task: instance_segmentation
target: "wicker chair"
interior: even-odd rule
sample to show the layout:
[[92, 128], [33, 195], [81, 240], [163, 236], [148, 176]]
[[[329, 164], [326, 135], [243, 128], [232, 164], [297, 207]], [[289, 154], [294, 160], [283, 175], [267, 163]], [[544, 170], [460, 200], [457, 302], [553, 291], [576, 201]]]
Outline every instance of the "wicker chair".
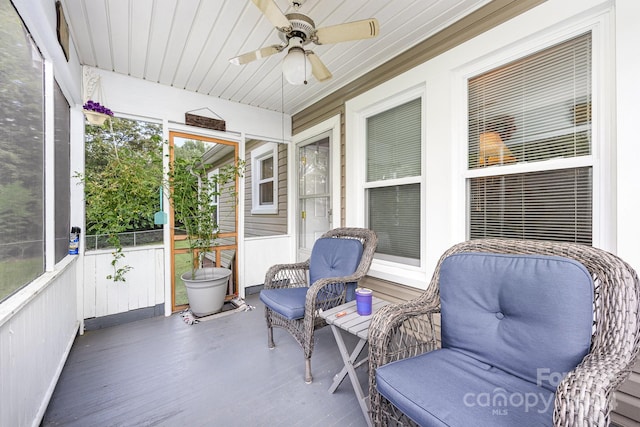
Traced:
[[[421, 296], [408, 302], [386, 306], [373, 317], [369, 331], [369, 385], [372, 421], [376, 426], [417, 424], [381, 395], [376, 384], [376, 369], [390, 363], [420, 355], [440, 348], [433, 316], [440, 313], [440, 275], [443, 262], [450, 255], [463, 253], [534, 254], [565, 257], [580, 262], [586, 269], [585, 275], [587, 284], [593, 283], [593, 326], [587, 324], [584, 357], [549, 393], [549, 405], [554, 398], [553, 424], [557, 426], [609, 426], [614, 391], [629, 375], [639, 349], [640, 313], [640, 286], [637, 274], [630, 266], [612, 254], [590, 246], [568, 243], [496, 239], [480, 239], [458, 244], [446, 251], [440, 259], [428, 288]], [[451, 402], [452, 410], [462, 412], [466, 410], [464, 405]], [[591, 317], [587, 303], [587, 320]], [[587, 339], [591, 330], [590, 347]], [[465, 379], [465, 373], [458, 376]]]
[[[314, 331], [326, 325], [325, 321], [318, 316], [318, 312], [337, 306], [355, 298], [354, 293], [358, 281], [365, 276], [370, 267], [377, 244], [377, 237], [373, 231], [361, 228], [338, 228], [326, 232], [314, 245], [310, 259], [301, 263], [273, 265], [266, 273], [264, 287], [260, 295], [261, 301], [265, 303], [265, 314], [268, 332], [268, 344], [271, 349], [275, 347], [273, 336], [273, 327], [279, 327], [288, 330], [304, 350], [305, 366], [305, 382], [312, 383], [311, 360], [314, 344]], [[352, 258], [345, 264], [342, 258]], [[330, 277], [336, 275], [340, 273], [340, 277]]]

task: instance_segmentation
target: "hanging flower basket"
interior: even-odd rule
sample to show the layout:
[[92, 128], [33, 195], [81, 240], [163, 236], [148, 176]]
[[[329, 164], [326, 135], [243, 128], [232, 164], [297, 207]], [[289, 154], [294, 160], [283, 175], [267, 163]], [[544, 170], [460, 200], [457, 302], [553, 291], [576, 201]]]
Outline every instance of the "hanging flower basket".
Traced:
[[99, 126], [103, 125], [106, 120], [112, 116], [113, 116], [113, 112], [109, 109], [103, 106], [98, 102], [89, 100], [83, 105], [84, 113], [89, 124]]
[[106, 114], [88, 110], [84, 110], [85, 115], [89, 124], [94, 125], [100, 126], [104, 124], [104, 123], [110, 116]]

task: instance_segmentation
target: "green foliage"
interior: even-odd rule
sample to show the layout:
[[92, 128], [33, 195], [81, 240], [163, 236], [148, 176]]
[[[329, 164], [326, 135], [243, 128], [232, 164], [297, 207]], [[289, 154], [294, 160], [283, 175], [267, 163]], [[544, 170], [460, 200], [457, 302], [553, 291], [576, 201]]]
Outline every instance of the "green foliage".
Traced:
[[42, 257], [33, 257], [35, 258], [11, 259], [7, 259], [0, 261], [0, 301], [12, 294], [17, 288], [16, 283], [22, 284], [27, 283], [37, 277], [43, 269], [43, 262]]
[[24, 238], [23, 231], [29, 227], [31, 218], [30, 213], [34, 207], [34, 196], [28, 186], [24, 186], [21, 182], [12, 182], [5, 185], [0, 184], [0, 224], [11, 224], [11, 227], [7, 227], [2, 233], [4, 239], [11, 242], [20, 241], [21, 237]]
[[195, 276], [196, 256], [204, 256], [214, 245], [219, 233], [218, 225], [216, 221], [218, 205], [216, 201], [226, 192], [231, 192], [231, 197], [236, 200], [235, 180], [244, 173], [244, 162], [238, 159], [235, 164], [228, 164], [220, 167], [217, 174], [209, 174], [212, 165], [203, 164], [196, 145], [185, 145], [177, 150], [187, 149], [192, 155], [176, 155], [169, 173], [168, 192], [174, 211], [175, 221], [185, 229], [193, 267], [191, 276]]
[[80, 177], [85, 185], [86, 221], [88, 234], [107, 234], [109, 242], [114, 248], [112, 264], [115, 272], [106, 277], [115, 281], [125, 281], [124, 274], [132, 268], [127, 265], [120, 267], [119, 262], [124, 256], [118, 234], [123, 232], [154, 229], [154, 213], [159, 209], [158, 190], [162, 184], [162, 142], [160, 126], [148, 123], [115, 118], [111, 118], [111, 127], [86, 125], [85, 175]]
[[[0, 260], [17, 260], [39, 257], [41, 262], [27, 265], [39, 265], [29, 273], [35, 277], [43, 272], [42, 251], [44, 236], [43, 214], [44, 210], [44, 108], [43, 65], [40, 54], [30, 40], [21, 20], [10, 1], [0, 1], [0, 115], [2, 122], [0, 129], [0, 157], [2, 161], [0, 168], [0, 243]], [[13, 283], [15, 289], [27, 282], [17, 279]]]

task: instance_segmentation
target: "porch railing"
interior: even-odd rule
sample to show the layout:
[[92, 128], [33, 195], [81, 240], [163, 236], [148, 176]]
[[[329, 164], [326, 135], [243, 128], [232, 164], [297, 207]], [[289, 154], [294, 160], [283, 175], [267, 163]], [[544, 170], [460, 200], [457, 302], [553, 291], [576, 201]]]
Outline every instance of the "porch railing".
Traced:
[[[163, 241], [163, 229], [158, 229], [156, 230], [150, 230], [120, 233], [119, 234], [120, 242], [123, 247], [132, 247], [156, 244], [161, 244]], [[86, 250], [108, 249], [114, 247], [108, 243], [108, 235], [104, 234], [97, 235], [89, 235], [85, 236], [85, 246]]]

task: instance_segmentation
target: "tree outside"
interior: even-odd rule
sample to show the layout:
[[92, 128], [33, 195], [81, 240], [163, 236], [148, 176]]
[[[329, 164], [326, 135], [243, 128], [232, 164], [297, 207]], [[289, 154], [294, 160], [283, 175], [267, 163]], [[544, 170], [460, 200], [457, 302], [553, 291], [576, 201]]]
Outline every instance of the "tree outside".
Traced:
[[117, 118], [111, 118], [102, 126], [87, 125], [85, 129], [86, 140], [85, 155], [85, 174], [81, 178], [85, 185], [86, 223], [87, 235], [106, 235], [109, 246], [114, 248], [113, 273], [108, 278], [118, 281], [125, 281], [125, 274], [131, 267], [122, 264], [123, 253], [120, 233], [135, 231], [151, 230], [160, 227], [154, 224], [154, 213], [160, 209], [159, 192], [162, 185], [162, 132], [161, 125], [140, 121]]

